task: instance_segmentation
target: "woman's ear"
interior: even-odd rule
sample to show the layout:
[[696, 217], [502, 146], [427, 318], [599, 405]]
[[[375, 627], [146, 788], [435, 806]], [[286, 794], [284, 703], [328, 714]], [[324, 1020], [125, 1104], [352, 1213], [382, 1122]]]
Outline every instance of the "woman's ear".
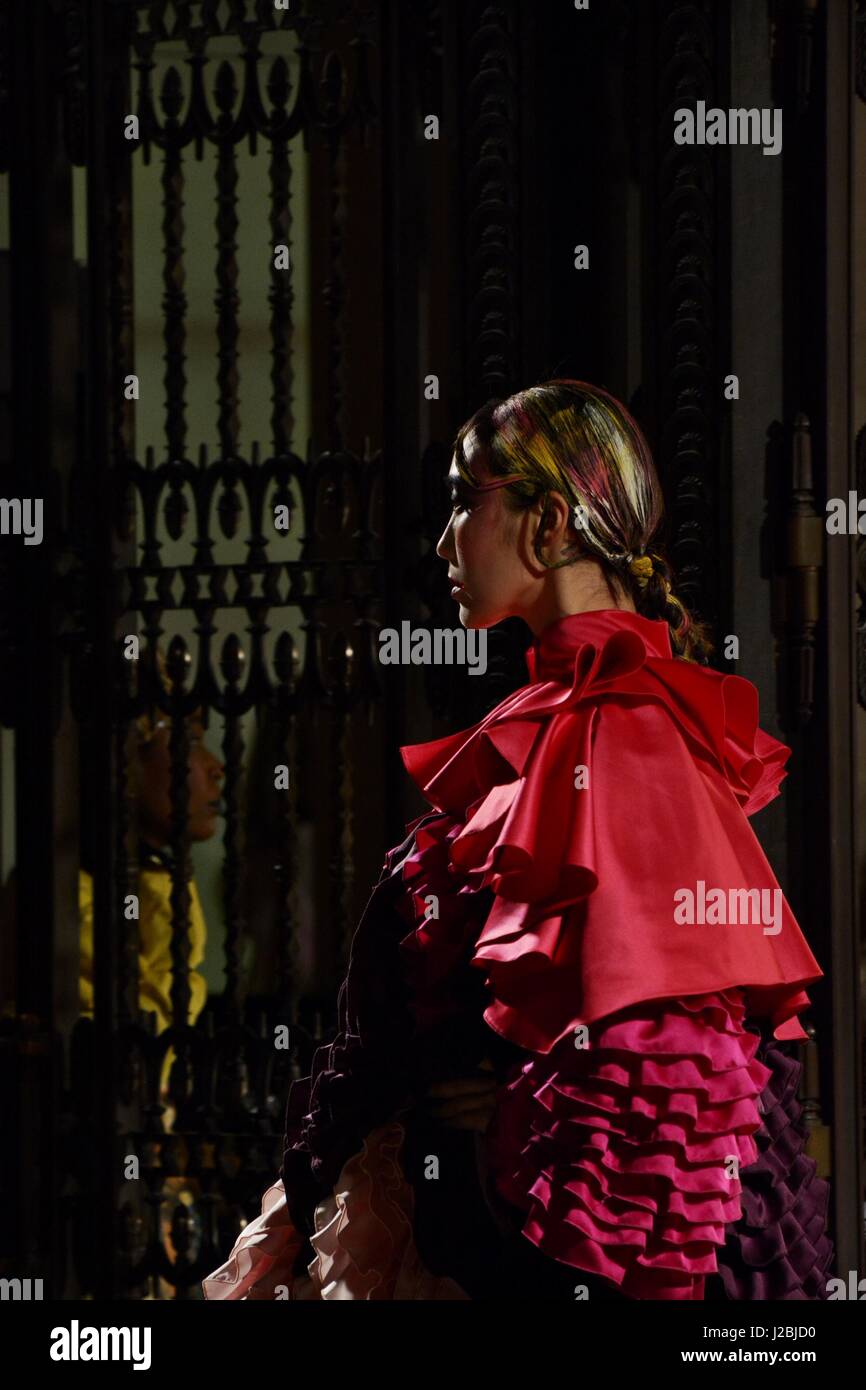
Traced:
[[564, 540], [570, 528], [572, 517], [572, 508], [562, 494], [557, 491], [553, 491], [547, 495], [549, 500], [548, 525], [550, 530], [551, 538]]
[[567, 558], [572, 558], [574, 545], [576, 541], [572, 524], [573, 517], [572, 508], [561, 492], [553, 491], [547, 495], [545, 514], [539, 532], [539, 544], [550, 549], [551, 553], [547, 558], [554, 562]]
[[545, 546], [549, 540], [548, 498], [543, 492], [522, 514], [521, 537], [521, 550], [523, 559], [530, 569], [538, 570], [536, 550]]

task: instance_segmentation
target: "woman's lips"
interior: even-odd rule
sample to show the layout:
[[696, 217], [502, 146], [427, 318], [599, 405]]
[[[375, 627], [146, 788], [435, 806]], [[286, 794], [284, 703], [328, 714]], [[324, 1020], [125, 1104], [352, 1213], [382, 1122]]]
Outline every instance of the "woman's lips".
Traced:
[[451, 593], [451, 597], [456, 598], [460, 594], [464, 593], [465, 591], [462, 585], [456, 583], [452, 586]]

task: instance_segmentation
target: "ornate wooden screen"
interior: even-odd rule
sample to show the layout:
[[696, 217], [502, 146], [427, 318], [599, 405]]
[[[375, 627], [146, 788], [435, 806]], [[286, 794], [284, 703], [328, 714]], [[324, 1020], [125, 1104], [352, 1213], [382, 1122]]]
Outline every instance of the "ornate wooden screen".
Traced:
[[[63, 1261], [64, 1235], [54, 1226], [53, 1294], [193, 1295], [278, 1171], [287, 1087], [326, 1028], [350, 934], [383, 851], [383, 702], [374, 649], [384, 595], [379, 404], [374, 396], [365, 416], [344, 384], [347, 331], [362, 332], [364, 300], [344, 259], [347, 147], [370, 148], [373, 23], [362, 6], [337, 3], [281, 10], [260, 1], [144, 4], [131, 2], [44, 10], [9, 35], [63, 60], [63, 148], [51, 151], [55, 164], [79, 166], [86, 195], [86, 268], [80, 274], [79, 448], [54, 483], [70, 522], [66, 535], [53, 530], [41, 573], [67, 573], [62, 602], [71, 707], [80, 735], [82, 865], [93, 878], [94, 1014], [73, 1029], [63, 1176], [65, 1208], [73, 1227], [73, 1264]], [[172, 1025], [156, 1034], [153, 1012], [140, 1012], [137, 913], [140, 883], [134, 781], [138, 720], [170, 722]], [[190, 1027], [189, 717], [202, 711], [223, 765], [222, 910], [207, 925], [224, 961], [222, 987]], [[202, 327], [191, 319], [191, 280], [202, 278], [202, 257], [210, 267], [210, 398], [201, 390]], [[20, 914], [37, 907], [40, 847], [24, 825], [19, 848]], [[148, 346], [135, 290], [158, 266], [160, 344]], [[245, 359], [243, 278], [258, 300], [267, 343]], [[47, 957], [76, 959], [78, 922], [43, 926]], [[243, 184], [255, 162], [264, 197], [252, 227], [241, 225]], [[251, 369], [266, 362], [269, 406], [251, 425]], [[259, 941], [258, 989], [251, 992], [240, 949], [252, 934]], [[297, 225], [294, 180], [300, 165], [314, 196]], [[317, 298], [313, 336], [297, 279]], [[20, 702], [7, 716], [20, 727], [28, 717]], [[253, 272], [242, 256], [251, 244], [259, 250]], [[159, 1088], [171, 1049], [167, 1094]], [[142, 173], [154, 161], [159, 181]]]
[[[306, 898], [326, 1010], [355, 918], [356, 788], [366, 780], [365, 811], [370, 825], [382, 824], [374, 769], [382, 722], [372, 653], [382, 586], [380, 457], [350, 446], [343, 388], [347, 318], [342, 228], [346, 143], [362, 141], [372, 116], [364, 17], [355, 6], [334, 5], [278, 14], [270, 4], [121, 6], [105, 34], [121, 58], [128, 39], [134, 52], [128, 110], [138, 114], [142, 157], [161, 156], [163, 212], [164, 459], [130, 450], [132, 407], [109, 398], [111, 519], [131, 561], [117, 572], [115, 625], [140, 632], [145, 656], [138, 669], [114, 654], [113, 844], [102, 843], [102, 903], [97, 896], [96, 937], [104, 974], [103, 1017], [95, 1016], [95, 1044], [113, 1027], [115, 1093], [96, 1096], [95, 1114], [129, 1107], [129, 1120], [110, 1146], [105, 1137], [96, 1171], [118, 1185], [118, 1202], [105, 1216], [105, 1246], [117, 1251], [112, 1283], [133, 1294], [166, 1288], [186, 1297], [256, 1206], [279, 1165], [285, 1091], [329, 1020], [303, 999], [297, 972], [299, 907]], [[153, 703], [171, 718], [173, 865], [172, 913], [173, 1026], [155, 1038], [136, 1019], [135, 937], [127, 932], [113, 972], [109, 942], [119, 902], [136, 889], [125, 807], [128, 722]], [[219, 1005], [194, 1028], [187, 1027], [190, 899], [183, 873], [187, 752], [184, 717], [200, 707], [221, 719], [225, 809], [223, 890], [225, 982]], [[187, 168], [212, 145], [215, 330], [213, 454], [201, 438], [190, 439], [185, 413], [185, 272], [191, 249], [185, 239]], [[293, 429], [297, 404], [294, 269], [309, 231], [293, 225], [293, 169], [301, 143], [315, 150], [329, 204], [325, 220], [324, 365], [313, 384], [327, 402], [304, 441]], [[269, 281], [270, 428], [264, 440], [241, 444], [243, 305], [239, 289], [239, 252], [254, 232], [238, 223], [242, 146], [268, 160], [268, 205], [260, 213], [261, 276]], [[157, 250], [136, 244], [128, 151], [116, 137], [105, 142], [105, 172], [110, 202], [108, 344], [116, 379], [134, 370], [130, 291], [134, 258]], [[270, 987], [252, 1013], [241, 989], [239, 952], [247, 906], [267, 917], [261, 939], [274, 942]], [[170, 693], [158, 681], [154, 657], [171, 613], [181, 611], [195, 624], [193, 642], [177, 632], [166, 647]], [[244, 715], [255, 709], [260, 750], [247, 771], [249, 827], [243, 813]], [[173, 1132], [167, 1137], [157, 1089], [167, 1044], [176, 1054], [168, 1086]], [[165, 41], [184, 48], [155, 90], [151, 75]], [[141, 1183], [117, 1183], [125, 1149], [139, 1158]], [[270, 874], [273, 908], [267, 913], [267, 892], [249, 897], [251, 870]], [[192, 532], [189, 562], [166, 564], [166, 549]], [[243, 553], [232, 564], [220, 552], [232, 537], [243, 536]], [[94, 1286], [105, 1285], [110, 1263], [101, 1256], [89, 1273]], [[235, 62], [211, 54], [227, 39], [235, 47]], [[122, 110], [109, 104], [107, 123], [116, 132]], [[351, 748], [364, 738], [367, 760]], [[285, 45], [264, 51], [275, 33]], [[299, 821], [312, 828], [302, 842]]]

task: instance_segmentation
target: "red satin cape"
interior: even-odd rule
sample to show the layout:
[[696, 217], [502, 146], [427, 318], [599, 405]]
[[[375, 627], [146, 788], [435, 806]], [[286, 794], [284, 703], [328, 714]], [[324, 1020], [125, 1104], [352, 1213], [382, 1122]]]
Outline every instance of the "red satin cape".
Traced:
[[[474, 727], [435, 741], [400, 749], [407, 771], [432, 807], [449, 814], [449, 876], [458, 892], [491, 887], [495, 901], [476, 942], [471, 964], [484, 972], [492, 1000], [483, 1015], [491, 1028], [525, 1049], [547, 1054], [567, 1033], [642, 1001], [670, 999], [743, 987], [749, 1014], [770, 1019], [776, 1039], [806, 1037], [797, 1015], [810, 1004], [803, 987], [822, 975], [747, 818], [776, 797], [790, 750], [758, 727], [758, 693], [750, 681], [672, 657], [668, 624], [615, 608], [570, 615], [547, 628], [526, 654], [531, 682], [506, 699]], [[779, 903], [781, 930], [769, 935], [761, 922], [679, 924], [673, 915], [683, 889], [697, 891], [701, 880], [707, 890], [768, 890], [767, 903]]]

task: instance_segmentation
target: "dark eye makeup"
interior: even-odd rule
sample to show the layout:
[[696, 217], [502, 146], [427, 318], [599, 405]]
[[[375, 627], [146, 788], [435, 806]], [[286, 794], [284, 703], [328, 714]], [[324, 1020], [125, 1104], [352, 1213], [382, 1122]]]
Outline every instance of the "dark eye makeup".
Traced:
[[445, 485], [452, 507], [468, 510], [472, 499], [472, 489], [462, 480], [455, 480], [451, 477], [446, 477]]

